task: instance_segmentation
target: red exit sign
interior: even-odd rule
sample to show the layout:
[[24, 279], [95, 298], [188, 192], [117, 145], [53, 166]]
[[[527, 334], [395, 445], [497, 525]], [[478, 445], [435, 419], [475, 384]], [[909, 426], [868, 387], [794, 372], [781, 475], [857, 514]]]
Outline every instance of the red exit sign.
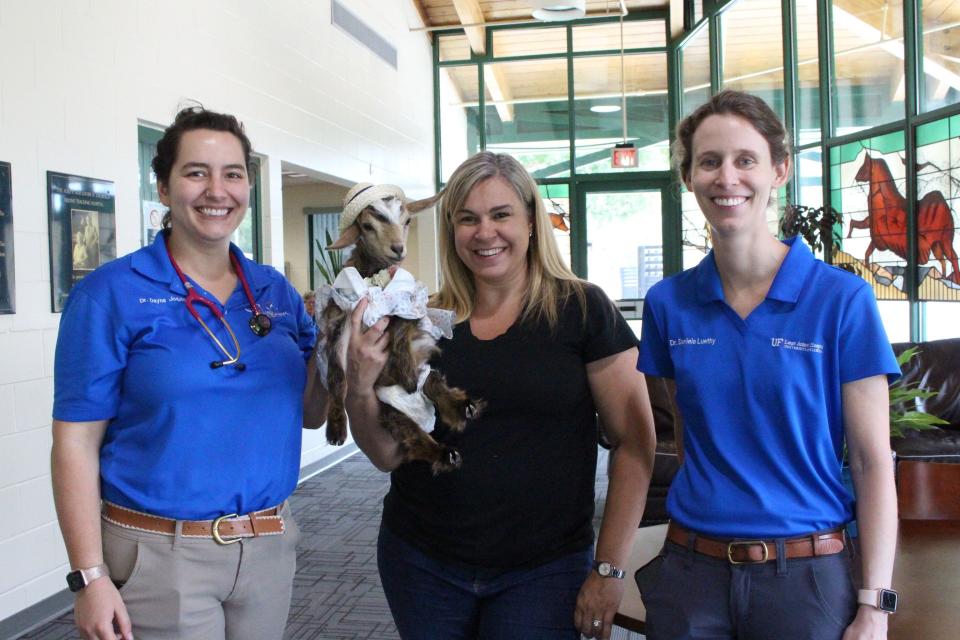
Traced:
[[617, 144], [612, 151], [612, 168], [630, 168], [638, 166], [638, 161], [637, 150], [631, 142], [624, 144]]

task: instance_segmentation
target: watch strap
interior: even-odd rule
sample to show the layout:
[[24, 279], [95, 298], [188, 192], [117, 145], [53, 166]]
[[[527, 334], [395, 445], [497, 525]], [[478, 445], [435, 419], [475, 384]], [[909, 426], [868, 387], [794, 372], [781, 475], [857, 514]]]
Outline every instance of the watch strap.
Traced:
[[625, 574], [624, 570], [610, 562], [594, 560], [593, 568], [601, 577], [610, 578], [623, 579]]
[[105, 564], [101, 564], [93, 567], [80, 569], [73, 571], [68, 574], [68, 584], [72, 591], [76, 592], [84, 588], [94, 581], [102, 577], [109, 577], [109, 567]]
[[[895, 612], [897, 603], [897, 592], [887, 589], [878, 588], [876, 589], [859, 589], [857, 593], [857, 600], [858, 604], [868, 605], [887, 613], [891, 613]], [[884, 604], [884, 594], [892, 594], [892, 606]]]

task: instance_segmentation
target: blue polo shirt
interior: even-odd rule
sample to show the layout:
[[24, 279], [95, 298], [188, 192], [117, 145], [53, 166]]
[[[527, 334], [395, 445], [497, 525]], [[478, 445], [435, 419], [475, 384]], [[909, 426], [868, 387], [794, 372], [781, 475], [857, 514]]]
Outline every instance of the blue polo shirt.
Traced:
[[844, 437], [841, 386], [845, 383], [884, 373], [894, 380], [900, 371], [880, 320], [873, 292], [863, 279], [815, 259], [803, 241], [786, 240], [789, 250], [764, 301], [744, 321], [726, 302], [712, 251], [698, 266], [660, 282], [650, 289], [644, 306], [639, 369], [645, 373], [674, 379], [684, 428], [685, 460], [670, 488], [667, 504], [669, 515], [683, 525], [701, 533], [725, 537], [791, 537], [840, 526], [853, 518], [853, 499], [840, 480]]
[[[62, 316], [56, 351], [54, 419], [71, 422], [109, 420], [100, 455], [101, 490], [103, 499], [129, 508], [177, 519], [207, 519], [229, 513], [245, 513], [279, 504], [294, 491], [298, 475], [301, 449], [302, 397], [315, 330], [297, 291], [275, 269], [247, 260], [235, 245], [229, 249], [238, 257], [257, 304], [273, 321], [271, 333], [259, 338], [247, 327], [252, 310], [240, 284], [222, 307], [215, 297], [198, 287], [198, 292], [219, 305], [239, 341], [244, 372], [230, 366], [211, 370], [210, 362], [225, 358], [184, 305], [185, 289], [169, 261], [161, 232], [153, 244], [100, 267], [72, 288]], [[232, 353], [234, 345], [222, 325], [204, 305], [195, 304], [203, 319]]]

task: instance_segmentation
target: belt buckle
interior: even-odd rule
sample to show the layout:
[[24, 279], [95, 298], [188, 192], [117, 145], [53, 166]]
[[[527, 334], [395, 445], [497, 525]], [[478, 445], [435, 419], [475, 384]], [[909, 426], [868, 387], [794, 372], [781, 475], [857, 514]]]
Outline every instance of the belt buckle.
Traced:
[[227, 545], [240, 542], [241, 538], [240, 536], [227, 540], [226, 540], [220, 535], [219, 528], [220, 525], [224, 520], [237, 517], [238, 514], [234, 513], [221, 516], [215, 519], [212, 524], [212, 536], [215, 542], [220, 545]]
[[[735, 541], [728, 543], [727, 550], [727, 558], [729, 563], [734, 565], [753, 564], [760, 564], [769, 561], [769, 550], [765, 541], [759, 540], [751, 540], [749, 541]], [[763, 555], [761, 560], [752, 560], [738, 561], [734, 560], [733, 555], [734, 547], [740, 546], [747, 547], [753, 545], [761, 545], [763, 549]]]

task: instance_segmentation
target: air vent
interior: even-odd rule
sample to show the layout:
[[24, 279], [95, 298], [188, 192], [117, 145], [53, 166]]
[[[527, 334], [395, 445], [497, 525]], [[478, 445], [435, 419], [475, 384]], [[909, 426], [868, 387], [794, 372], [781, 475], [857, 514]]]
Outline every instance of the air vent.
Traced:
[[345, 32], [396, 70], [398, 66], [397, 57], [397, 49], [356, 16], [345, 8], [338, 0], [331, 0], [331, 22]]

